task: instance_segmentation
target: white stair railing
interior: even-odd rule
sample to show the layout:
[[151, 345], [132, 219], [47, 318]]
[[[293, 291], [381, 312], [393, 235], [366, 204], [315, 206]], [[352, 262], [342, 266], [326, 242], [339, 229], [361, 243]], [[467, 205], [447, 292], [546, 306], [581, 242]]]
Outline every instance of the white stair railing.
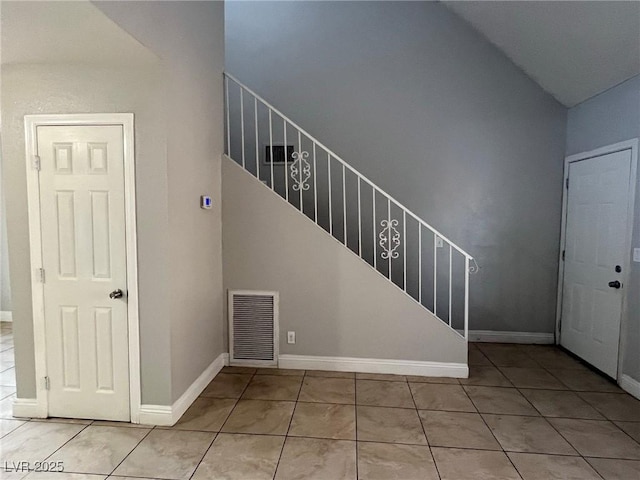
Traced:
[[226, 154], [289, 203], [344, 245], [392, 283], [468, 340], [469, 304], [469, 276], [479, 268], [473, 257], [384, 191], [261, 97], [230, 74], [225, 73]]

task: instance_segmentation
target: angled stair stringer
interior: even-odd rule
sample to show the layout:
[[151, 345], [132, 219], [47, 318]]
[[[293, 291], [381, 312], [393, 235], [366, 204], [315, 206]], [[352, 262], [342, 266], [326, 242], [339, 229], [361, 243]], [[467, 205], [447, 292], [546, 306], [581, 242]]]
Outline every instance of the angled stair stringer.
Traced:
[[[222, 164], [222, 187], [224, 283], [226, 289], [273, 290], [280, 292], [280, 366], [302, 368], [436, 376], [468, 377], [467, 344], [464, 338], [378, 273], [349, 249], [341, 244], [232, 160], [224, 156]], [[287, 344], [287, 331], [296, 331], [297, 344]]]

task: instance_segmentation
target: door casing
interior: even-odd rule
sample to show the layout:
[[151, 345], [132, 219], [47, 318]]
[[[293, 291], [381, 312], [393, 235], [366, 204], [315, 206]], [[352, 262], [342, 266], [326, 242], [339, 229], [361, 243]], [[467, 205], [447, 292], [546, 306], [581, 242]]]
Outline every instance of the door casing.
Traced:
[[33, 409], [33, 417], [44, 418], [48, 416], [48, 392], [46, 387], [47, 367], [44, 304], [44, 286], [39, 277], [39, 269], [43, 267], [42, 254], [42, 233], [40, 219], [40, 191], [38, 170], [34, 166], [34, 160], [37, 150], [37, 126], [121, 126], [123, 130], [125, 213], [125, 234], [126, 252], [128, 337], [130, 422], [139, 424], [139, 414], [141, 401], [140, 378], [140, 356], [137, 257], [134, 134], [134, 116], [130, 113], [115, 113], [113, 114], [62, 114], [26, 115], [24, 119], [25, 130], [27, 182], [31, 266], [36, 388], [36, 404]]
[[637, 181], [638, 139], [636, 138], [603, 147], [590, 151], [567, 156], [564, 163], [562, 216], [559, 258], [558, 290], [557, 297], [555, 339], [556, 344], [560, 344], [560, 332], [563, 296], [564, 264], [562, 253], [565, 249], [566, 241], [567, 208], [568, 198], [566, 184], [569, 174], [570, 164], [575, 162], [626, 150], [631, 150], [631, 166], [627, 228], [625, 243], [626, 256], [623, 265], [623, 285], [621, 323], [618, 353], [618, 370], [617, 379], [619, 383], [622, 375], [622, 360], [624, 356], [624, 344], [621, 340], [628, 322], [627, 313], [629, 276], [631, 265], [631, 251], [634, 217], [635, 193]]

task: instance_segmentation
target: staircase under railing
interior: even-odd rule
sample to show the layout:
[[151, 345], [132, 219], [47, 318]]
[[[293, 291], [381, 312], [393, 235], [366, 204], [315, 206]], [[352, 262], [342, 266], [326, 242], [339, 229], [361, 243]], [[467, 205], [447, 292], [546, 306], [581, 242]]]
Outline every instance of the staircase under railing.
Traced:
[[374, 269], [465, 338], [468, 339], [469, 305], [469, 276], [478, 269], [474, 258], [428, 224], [356, 170], [261, 97], [230, 74], [225, 73], [226, 154], [232, 159], [367, 263]]

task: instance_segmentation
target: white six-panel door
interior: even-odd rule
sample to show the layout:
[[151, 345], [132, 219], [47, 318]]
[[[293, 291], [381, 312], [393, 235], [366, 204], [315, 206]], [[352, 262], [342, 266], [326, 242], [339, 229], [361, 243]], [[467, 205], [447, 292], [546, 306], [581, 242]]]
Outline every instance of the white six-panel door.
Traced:
[[561, 324], [561, 344], [569, 350], [610, 376], [616, 379], [617, 372], [623, 292], [625, 287], [623, 283], [628, 254], [627, 241], [631, 169], [631, 149], [569, 163], [569, 185], [567, 196], [564, 279]]
[[[49, 416], [70, 417], [126, 421], [130, 419], [129, 394], [127, 299], [123, 126], [38, 126], [37, 131], [37, 147], [41, 165], [39, 174], [42, 247], [42, 261], [44, 269], [44, 304]], [[122, 290], [121, 298], [110, 298], [110, 292]]]

